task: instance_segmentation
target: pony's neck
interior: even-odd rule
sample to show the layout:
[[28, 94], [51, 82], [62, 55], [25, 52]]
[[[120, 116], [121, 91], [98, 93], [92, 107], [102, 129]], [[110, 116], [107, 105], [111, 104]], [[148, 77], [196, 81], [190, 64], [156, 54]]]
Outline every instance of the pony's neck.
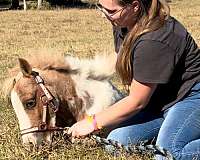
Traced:
[[85, 114], [85, 110], [83, 108], [83, 102], [81, 98], [79, 98], [77, 94], [75, 89], [75, 85], [73, 81], [69, 75], [62, 74], [54, 72], [56, 73], [55, 77], [58, 77], [55, 79], [51, 79], [50, 85], [54, 87], [53, 88], [52, 90], [55, 90], [55, 93], [59, 100], [60, 101], [58, 113], [57, 111], [56, 116], [56, 126], [62, 126], [60, 127], [70, 126], [76, 122], [77, 121], [83, 119]]

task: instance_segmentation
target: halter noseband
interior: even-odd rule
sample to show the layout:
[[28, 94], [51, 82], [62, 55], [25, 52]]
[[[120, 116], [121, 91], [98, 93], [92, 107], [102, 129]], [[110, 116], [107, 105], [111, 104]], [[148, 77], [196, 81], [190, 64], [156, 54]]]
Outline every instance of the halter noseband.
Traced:
[[47, 116], [47, 110], [48, 106], [55, 114], [57, 112], [59, 108], [59, 104], [55, 97], [51, 94], [51, 93], [45, 86], [44, 80], [42, 78], [39, 74], [38, 72], [33, 71], [32, 75], [34, 76], [34, 80], [36, 81], [37, 85], [38, 86], [41, 93], [40, 98], [41, 101], [43, 105], [42, 114], [42, 120], [43, 121], [39, 122], [38, 126], [34, 126], [26, 129], [21, 130], [21, 135], [24, 135], [30, 133], [38, 132], [55, 131], [59, 131], [64, 129], [60, 127], [54, 127], [48, 128], [46, 120]]

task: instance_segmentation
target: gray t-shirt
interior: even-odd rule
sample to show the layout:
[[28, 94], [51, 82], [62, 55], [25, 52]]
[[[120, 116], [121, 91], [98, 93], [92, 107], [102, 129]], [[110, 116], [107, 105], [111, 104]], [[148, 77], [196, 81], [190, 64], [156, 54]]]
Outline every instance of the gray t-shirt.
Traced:
[[[176, 103], [180, 101], [187, 95], [194, 84], [200, 81], [200, 51], [197, 45], [194, 40], [184, 27], [176, 20], [174, 18], [170, 17], [166, 22], [163, 27], [155, 31], [147, 33], [138, 38], [136, 42], [134, 43], [132, 48], [133, 52], [132, 56], [133, 60], [133, 78], [139, 82], [148, 83], [155, 83], [159, 85], [153, 94], [147, 107], [154, 109], [157, 111], [164, 110], [170, 107]], [[118, 41], [115, 39], [121, 38], [121, 43], [123, 40], [123, 36], [119, 37], [114, 37], [115, 41]], [[122, 35], [119, 30], [118, 35]], [[117, 31], [115, 31], [115, 35], [117, 35]], [[120, 46], [120, 43], [116, 44]]]

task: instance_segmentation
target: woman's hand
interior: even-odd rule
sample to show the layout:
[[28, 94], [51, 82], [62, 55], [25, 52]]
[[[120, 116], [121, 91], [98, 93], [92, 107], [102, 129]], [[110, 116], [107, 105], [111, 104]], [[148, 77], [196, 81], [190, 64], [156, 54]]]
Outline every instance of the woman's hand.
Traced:
[[71, 136], [74, 137], [80, 138], [85, 136], [93, 132], [94, 130], [95, 132], [95, 129], [92, 123], [89, 123], [87, 119], [84, 119], [76, 123], [72, 126], [69, 128], [68, 133], [69, 134], [73, 135]]

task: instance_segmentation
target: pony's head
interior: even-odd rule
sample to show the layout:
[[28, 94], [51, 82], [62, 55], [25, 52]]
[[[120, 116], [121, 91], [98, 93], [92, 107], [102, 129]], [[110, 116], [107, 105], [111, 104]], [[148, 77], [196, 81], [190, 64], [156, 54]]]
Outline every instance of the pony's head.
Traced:
[[[21, 134], [22, 132], [22, 138], [24, 143], [30, 143], [36, 144], [40, 143], [39, 141], [43, 139], [47, 139], [50, 140], [50, 132], [41, 132], [50, 127], [55, 127], [55, 116], [56, 116], [54, 111], [49, 110], [48, 105], [48, 98], [46, 94], [50, 96], [53, 97], [54, 101], [53, 103], [57, 102], [55, 106], [58, 106], [58, 100], [50, 94], [48, 90], [47, 89], [46, 93], [42, 90], [46, 90], [45, 86], [42, 79], [40, 78], [38, 73], [35, 71], [33, 71], [31, 66], [27, 61], [23, 59], [19, 59], [20, 69], [21, 73], [20, 71], [17, 75], [13, 80], [13, 88], [11, 91], [10, 96], [12, 105], [18, 118]], [[43, 85], [42, 87], [39, 85]], [[48, 112], [49, 114], [46, 113]]]
[[[58, 130], [62, 127], [71, 125], [81, 117], [77, 115], [76, 108], [73, 106], [81, 107], [81, 101], [76, 94], [73, 82], [69, 75], [70, 70], [69, 66], [62, 67], [62, 71], [66, 72], [65, 77], [64, 74], [57, 71], [60, 67], [56, 67], [52, 65], [45, 66], [35, 69], [32, 68], [31, 64], [27, 61], [25, 59], [19, 58], [19, 67], [18, 71], [14, 77], [12, 77], [10, 88], [10, 100], [12, 105], [14, 109], [19, 122], [20, 131], [22, 136], [23, 143], [27, 143], [40, 144], [42, 140], [51, 141], [52, 131]], [[56, 119], [56, 115], [60, 115], [60, 118]], [[65, 105], [65, 109], [61, 108]]]

